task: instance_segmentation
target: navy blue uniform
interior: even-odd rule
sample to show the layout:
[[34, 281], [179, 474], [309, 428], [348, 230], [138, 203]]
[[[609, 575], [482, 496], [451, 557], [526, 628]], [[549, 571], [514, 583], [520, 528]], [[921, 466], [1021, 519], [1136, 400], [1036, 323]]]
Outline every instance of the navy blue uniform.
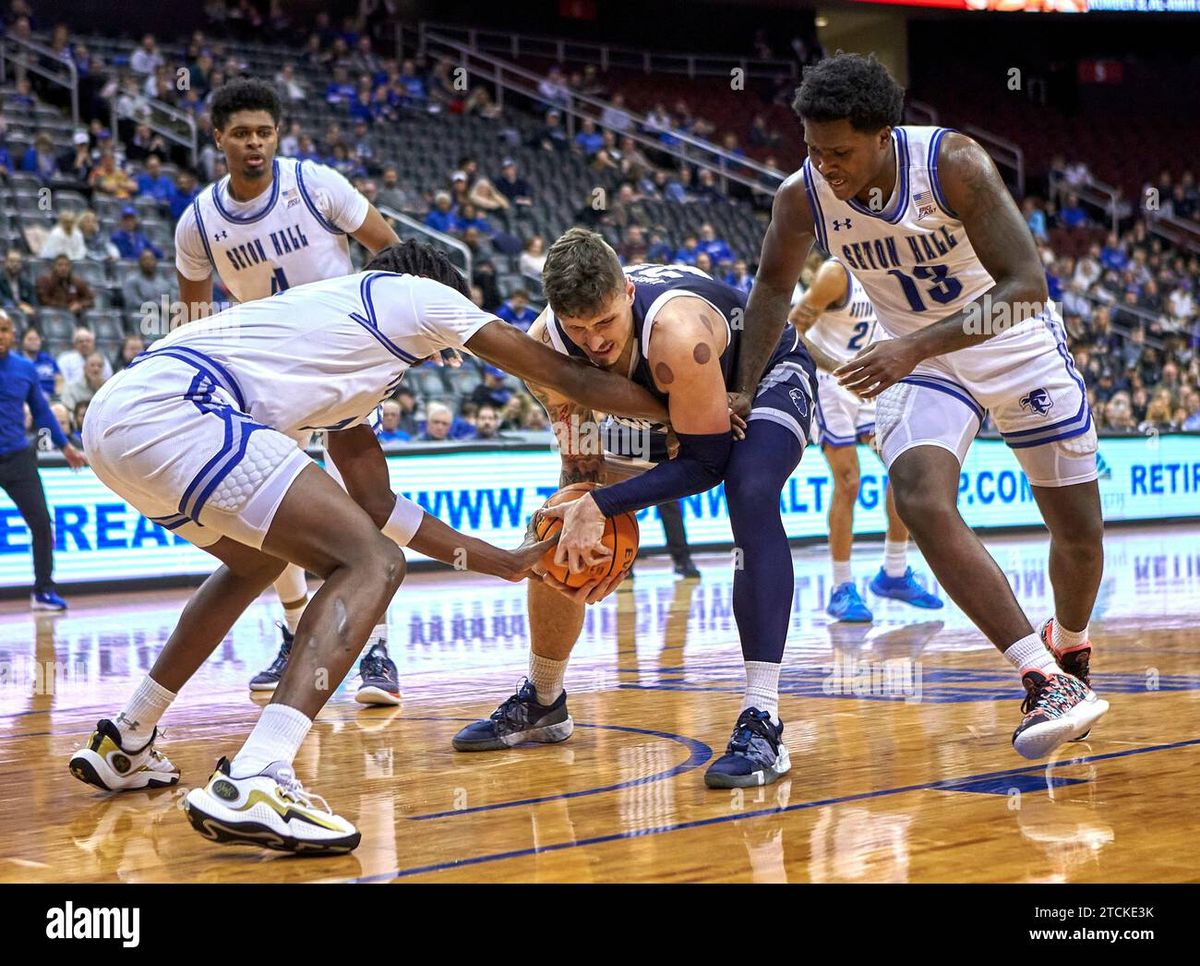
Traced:
[[[634, 283], [633, 332], [636, 342], [631, 380], [667, 404], [668, 394], [656, 388], [647, 357], [651, 330], [660, 309], [674, 297], [689, 296], [704, 299], [725, 319], [729, 340], [719, 359], [727, 390], [734, 390], [747, 294], [687, 265], [638, 265], [627, 268], [625, 273]], [[794, 327], [786, 326], [765, 368], [750, 419], [766, 419], [783, 424], [796, 434], [802, 446], [808, 442], [816, 389], [815, 368]], [[609, 416], [603, 430], [607, 449], [615, 455], [631, 455], [628, 429], [651, 431], [651, 458], [654, 463], [666, 458], [666, 427], [653, 421]], [[551, 341], [558, 350], [587, 361], [587, 353], [571, 341], [552, 312], [547, 320]]]

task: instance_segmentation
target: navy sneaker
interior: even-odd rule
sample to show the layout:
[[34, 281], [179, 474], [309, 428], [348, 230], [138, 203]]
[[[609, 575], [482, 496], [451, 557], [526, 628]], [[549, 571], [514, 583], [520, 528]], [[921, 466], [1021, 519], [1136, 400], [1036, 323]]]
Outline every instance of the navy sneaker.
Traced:
[[488, 719], [476, 722], [462, 729], [453, 739], [453, 747], [459, 751], [479, 751], [502, 750], [524, 742], [556, 743], [566, 740], [573, 732], [573, 721], [567, 710], [565, 689], [552, 705], [547, 706], [537, 703], [535, 686], [525, 678], [515, 694], [502, 703]]
[[701, 573], [689, 556], [677, 562], [674, 567], [675, 574], [685, 579], [701, 579]]
[[1012, 741], [1015, 750], [1028, 760], [1046, 756], [1064, 742], [1078, 739], [1087, 734], [1093, 725], [1109, 708], [1108, 702], [1098, 696], [1078, 678], [1066, 673], [1055, 673], [1048, 675], [1036, 670], [1028, 670], [1021, 679], [1027, 693], [1021, 708], [1024, 718], [1013, 734]]
[[771, 785], [790, 770], [790, 756], [782, 742], [783, 724], [775, 725], [771, 722], [769, 712], [748, 708], [739, 716], [726, 752], [709, 767], [705, 774], [705, 785], [711, 788], [731, 788]]
[[292, 634], [282, 622], [275, 622], [282, 634], [282, 643], [276, 657], [270, 666], [253, 677], [250, 682], [249, 687], [252, 692], [273, 692], [277, 687], [287, 666], [290, 656], [294, 639]]
[[870, 623], [873, 619], [873, 615], [861, 598], [853, 582], [846, 582], [835, 588], [831, 596], [826, 612], [837, 621]]
[[37, 611], [46, 611], [59, 612], [67, 610], [67, 602], [54, 590], [31, 593], [31, 609]]
[[945, 603], [935, 595], [929, 592], [916, 580], [911, 567], [907, 568], [905, 574], [900, 577], [890, 577], [886, 573], [882, 566], [869, 585], [872, 592], [879, 596], [899, 600], [924, 609], [941, 609]]
[[356, 695], [356, 701], [363, 704], [394, 706], [401, 703], [397, 666], [390, 658], [384, 641], [379, 640], [369, 648], [360, 661], [359, 671], [362, 682]]

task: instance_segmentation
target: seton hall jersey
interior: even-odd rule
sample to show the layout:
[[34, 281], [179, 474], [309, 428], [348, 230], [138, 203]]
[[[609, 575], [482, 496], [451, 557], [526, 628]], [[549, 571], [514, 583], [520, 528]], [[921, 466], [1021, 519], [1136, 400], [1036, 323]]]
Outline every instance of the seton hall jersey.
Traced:
[[481, 310], [456, 291], [431, 279], [385, 272], [367, 272], [320, 281], [240, 305], [180, 327], [156, 342], [127, 368], [129, 372], [164, 354], [204, 369], [211, 374], [213, 385], [163, 385], [163, 394], [186, 392], [190, 398], [220, 392], [225, 402], [263, 424], [301, 441], [318, 429], [339, 430], [363, 421], [397, 388], [406, 369], [445, 347], [458, 349], [495, 316]]
[[947, 204], [937, 178], [937, 152], [947, 128], [898, 125], [893, 130], [893, 148], [896, 153], [897, 184], [890, 202], [876, 213], [855, 198], [840, 202], [809, 160], [804, 161], [802, 177], [814, 221], [817, 243], [844, 264], [866, 290], [883, 328], [892, 336], [904, 336], [958, 311], [995, 284], [976, 255], [961, 222]]
[[847, 362], [879, 337], [877, 333], [877, 317], [873, 306], [862, 285], [843, 265], [848, 282], [847, 296], [841, 307], [828, 307], [807, 331], [806, 336], [815, 345], [841, 364]]
[[[648, 360], [650, 336], [659, 312], [672, 299], [684, 296], [700, 298], [714, 308], [724, 319], [727, 330], [727, 345], [719, 360], [727, 388], [732, 389], [736, 378], [737, 358], [746, 303], [746, 294], [722, 282], [716, 281], [700, 269], [684, 265], [656, 265], [644, 264], [626, 267], [625, 274], [635, 285], [632, 309], [635, 344], [628, 378], [665, 402], [669, 396], [655, 386]], [[561, 324], [551, 311], [547, 327], [553, 347], [559, 352], [587, 360], [587, 354], [567, 336]], [[785, 326], [783, 333], [763, 372], [769, 372], [779, 357], [797, 350], [798, 337], [793, 327]], [[652, 432], [666, 433], [664, 424], [646, 420], [612, 416], [614, 422], [636, 429], [648, 429]]]
[[241, 303], [267, 297], [292, 287], [353, 272], [345, 233], [356, 231], [366, 218], [370, 204], [341, 174], [323, 165], [290, 158], [276, 158], [273, 163], [273, 182], [268, 193], [244, 204], [234, 201], [228, 194], [229, 176], [205, 188], [182, 215], [176, 229], [176, 267], [185, 278], [201, 282], [215, 270], [231, 295]]

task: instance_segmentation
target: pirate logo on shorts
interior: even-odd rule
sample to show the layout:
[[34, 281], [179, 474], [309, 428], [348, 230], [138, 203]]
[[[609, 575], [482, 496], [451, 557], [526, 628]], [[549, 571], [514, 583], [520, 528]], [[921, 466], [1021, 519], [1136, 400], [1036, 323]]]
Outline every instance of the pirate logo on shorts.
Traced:
[[803, 391], [797, 388], [794, 388], [789, 391], [790, 398], [797, 409], [801, 417], [806, 417], [808, 413], [807, 410], [807, 399]]
[[1054, 401], [1043, 387], [1034, 390], [1019, 400], [1020, 406], [1031, 413], [1039, 415], [1046, 415], [1054, 405]]

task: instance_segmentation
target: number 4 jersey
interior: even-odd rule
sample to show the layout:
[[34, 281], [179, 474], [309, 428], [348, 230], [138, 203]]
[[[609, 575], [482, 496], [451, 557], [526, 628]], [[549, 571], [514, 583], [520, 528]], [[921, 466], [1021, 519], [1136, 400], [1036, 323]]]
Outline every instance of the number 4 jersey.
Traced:
[[206, 187], [182, 215], [176, 229], [176, 268], [186, 278], [202, 282], [215, 270], [228, 292], [241, 303], [267, 297], [292, 287], [353, 272], [346, 236], [362, 226], [369, 209], [369, 203], [341, 174], [327, 166], [291, 158], [276, 158], [272, 165], [273, 181], [268, 191], [249, 202], [237, 202], [229, 196], [229, 176]]

